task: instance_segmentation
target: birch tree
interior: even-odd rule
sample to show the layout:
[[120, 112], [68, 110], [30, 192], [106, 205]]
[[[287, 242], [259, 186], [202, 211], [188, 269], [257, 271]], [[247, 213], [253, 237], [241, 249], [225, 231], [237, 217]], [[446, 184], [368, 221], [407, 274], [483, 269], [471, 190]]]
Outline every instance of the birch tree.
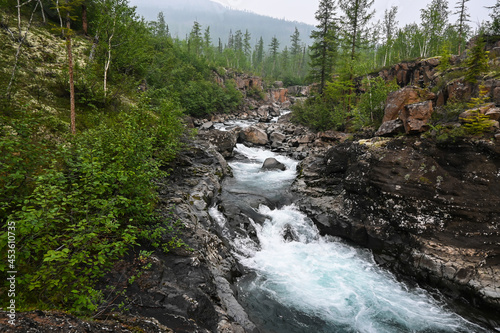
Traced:
[[389, 10], [385, 9], [383, 24], [382, 28], [385, 39], [385, 52], [384, 57], [383, 66], [386, 66], [388, 61], [391, 57], [392, 46], [393, 46], [397, 28], [398, 21], [396, 21], [396, 17], [398, 10], [398, 6], [392, 6]]
[[439, 48], [442, 37], [448, 24], [448, 19], [449, 13], [447, 0], [432, 0], [432, 2], [425, 8], [421, 10], [421, 20], [422, 30], [426, 38], [421, 41], [421, 57], [425, 57], [431, 54], [439, 54]]

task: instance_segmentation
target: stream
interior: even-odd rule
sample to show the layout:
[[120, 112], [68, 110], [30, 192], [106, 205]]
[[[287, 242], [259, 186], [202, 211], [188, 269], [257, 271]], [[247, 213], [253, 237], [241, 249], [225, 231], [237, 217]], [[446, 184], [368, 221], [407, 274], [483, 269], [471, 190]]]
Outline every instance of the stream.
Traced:
[[[260, 331], [264, 333], [271, 332], [363, 332], [490, 332], [450, 310], [438, 295], [432, 295], [426, 290], [400, 282], [394, 275], [378, 266], [369, 250], [355, 247], [338, 238], [320, 235], [313, 222], [293, 204], [293, 197], [287, 191], [296, 176], [297, 161], [261, 148], [249, 148], [239, 143], [235, 149], [237, 157], [229, 162], [235, 177], [223, 184], [223, 194], [232, 198], [237, 206], [249, 206], [242, 210], [248, 223], [231, 224], [228, 217], [215, 206], [210, 209], [211, 216], [217, 223], [220, 233], [231, 246], [235, 255], [246, 271], [236, 285], [240, 302]], [[261, 166], [267, 157], [274, 157], [286, 166], [286, 171], [262, 171]], [[253, 233], [240, 232], [249, 228]]]

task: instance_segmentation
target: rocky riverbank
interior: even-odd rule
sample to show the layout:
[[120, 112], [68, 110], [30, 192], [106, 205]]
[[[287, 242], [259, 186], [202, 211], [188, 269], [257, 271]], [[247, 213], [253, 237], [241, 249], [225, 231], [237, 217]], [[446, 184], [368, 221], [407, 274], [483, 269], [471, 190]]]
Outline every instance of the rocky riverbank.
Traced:
[[349, 141], [331, 148], [324, 156], [310, 156], [300, 164], [300, 176], [294, 184], [294, 190], [303, 195], [298, 204], [316, 221], [323, 233], [343, 237], [373, 250], [379, 263], [425, 284], [438, 287], [454, 297], [463, 297], [473, 305], [500, 308], [500, 162], [500, 140], [463, 140], [439, 144], [433, 141], [412, 137], [394, 139], [374, 138], [369, 140]]
[[[500, 140], [465, 140], [441, 143], [418, 137], [356, 139], [340, 132], [315, 133], [289, 122], [289, 115], [274, 123], [261, 123], [221, 131], [208, 126], [200, 128], [198, 137], [176, 161], [169, 178], [159, 181], [160, 203], [164, 217], [178, 219], [183, 226], [181, 236], [188, 246], [167, 254], [154, 254], [147, 260], [152, 266], [107, 307], [96, 321], [87, 322], [59, 313], [36, 312], [19, 314], [20, 329], [35, 327], [41, 333], [48, 327], [82, 327], [88, 332], [97, 332], [106, 327], [114, 327], [115, 331], [136, 327], [148, 332], [255, 332], [256, 328], [238, 302], [232, 285], [242, 271], [230, 250], [227, 240], [218, 236], [218, 228], [207, 210], [217, 202], [229, 217], [228, 222], [238, 234], [254, 237], [253, 230], [242, 216], [251, 216], [257, 222], [265, 217], [253, 215], [247, 208], [260, 203], [258, 198], [244, 206], [228, 197], [220, 198], [222, 180], [231, 181], [231, 171], [225, 160], [234, 156], [233, 150], [237, 142], [250, 146], [263, 146], [301, 160], [298, 177], [292, 187], [293, 192], [283, 199], [294, 202], [315, 221], [322, 233], [342, 237], [372, 250], [379, 263], [411, 279], [440, 289], [454, 298], [467, 300], [471, 305], [481, 308], [500, 309], [500, 230]], [[134, 274], [134, 268], [140, 260], [138, 248], [125, 260], [117, 264], [103, 285], [119, 286]], [[125, 304], [127, 317], [112, 316], [118, 309], [118, 304]], [[6, 313], [0, 315], [0, 323], [4, 324]]]
[[[232, 286], [235, 278], [240, 275], [237, 262], [230, 253], [228, 248], [217, 235], [208, 209], [221, 189], [221, 180], [231, 172], [222, 156], [205, 142], [194, 140], [177, 159], [169, 177], [158, 181], [161, 212], [165, 220], [177, 220], [180, 227], [180, 237], [187, 245], [163, 255], [157, 251], [148, 258], [140, 257], [140, 250], [149, 250], [147, 245], [133, 249], [128, 256], [118, 263], [102, 282], [102, 289], [108, 301], [95, 318], [84, 320], [60, 312], [38, 311], [16, 314], [16, 328], [7, 324], [7, 312], [0, 312], [0, 332], [101, 332], [105, 331], [122, 332], [216, 332], [233, 333], [254, 332], [255, 327], [237, 301]], [[150, 268], [138, 274], [138, 268], [150, 263]], [[135, 281], [128, 286], [131, 277]]]

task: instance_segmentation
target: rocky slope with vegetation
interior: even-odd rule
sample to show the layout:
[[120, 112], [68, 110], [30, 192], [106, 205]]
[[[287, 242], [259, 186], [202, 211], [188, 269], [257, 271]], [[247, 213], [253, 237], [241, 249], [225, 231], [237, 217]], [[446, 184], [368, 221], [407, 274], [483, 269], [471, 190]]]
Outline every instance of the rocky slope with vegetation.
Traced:
[[[266, 147], [302, 160], [291, 198], [315, 221], [323, 233], [340, 236], [373, 250], [378, 262], [405, 277], [440, 289], [481, 309], [499, 309], [499, 210], [500, 181], [498, 45], [494, 39], [485, 48], [479, 39], [469, 45], [469, 52], [461, 57], [443, 56], [402, 62], [352, 80], [352, 71], [325, 81], [324, 94], [318, 94], [317, 86], [284, 88], [283, 82], [274, 82], [278, 69], [265, 79], [221, 67], [220, 63], [238, 63], [247, 56], [226, 50], [213, 59], [197, 33], [188, 42], [170, 38], [159, 22], [147, 25], [125, 4], [117, 3], [112, 10], [100, 2], [86, 1], [87, 7], [60, 8], [73, 11], [71, 30], [61, 25], [63, 15], [52, 7], [39, 8], [48, 1], [25, 2], [17, 11], [13, 0], [0, 0], [0, 80], [2, 91], [0, 102], [0, 220], [3, 229], [0, 238], [1, 292], [8, 292], [7, 268], [16, 269], [16, 328], [10, 326], [6, 304], [1, 304], [0, 325], [1, 331], [78, 331], [209, 332], [255, 332], [255, 327], [239, 304], [232, 284], [242, 271], [207, 211], [218, 199], [223, 180], [232, 178], [227, 163], [237, 142]], [[227, 131], [214, 130], [214, 124], [237, 119], [254, 120], [259, 124]], [[10, 240], [16, 238], [16, 261], [7, 257]], [[71, 132], [71, 100], [76, 101], [76, 129]], [[274, 123], [269, 122], [292, 104], [293, 112]], [[230, 222], [239, 226], [238, 210]], [[294, 62], [304, 61], [297, 52]], [[282, 58], [280, 67], [290, 68]]]

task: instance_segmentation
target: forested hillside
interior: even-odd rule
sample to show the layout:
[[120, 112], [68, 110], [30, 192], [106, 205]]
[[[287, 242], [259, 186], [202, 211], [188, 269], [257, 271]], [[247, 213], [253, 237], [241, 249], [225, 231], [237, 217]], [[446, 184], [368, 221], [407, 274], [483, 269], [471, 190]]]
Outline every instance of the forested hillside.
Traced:
[[239, 105], [242, 96], [228, 80], [224, 86], [217, 84], [213, 78], [215, 68], [165, 35], [152, 30], [125, 1], [72, 1], [60, 6], [51, 1], [26, 2], [17, 7], [18, 1], [5, 0], [0, 3], [0, 88], [0, 221], [2, 228], [0, 239], [2, 294], [7, 294], [6, 271], [17, 271], [15, 288], [17, 311], [32, 308], [64, 308], [75, 313], [83, 314], [96, 311], [103, 300], [103, 293], [95, 289], [95, 282], [105, 274], [109, 267], [132, 246], [139, 243], [166, 251], [181, 244], [177, 239], [175, 221], [158, 220], [155, 180], [166, 175], [169, 164], [182, 146], [183, 137], [191, 135], [183, 123], [184, 114], [201, 115], [232, 110]]
[[[144, 4], [136, 3], [138, 13], [143, 16], [149, 21], [156, 21], [159, 12], [163, 12], [164, 16], [169, 28], [172, 37], [183, 39], [190, 33], [194, 21], [196, 21], [205, 28], [209, 26], [212, 37], [216, 44], [220, 38], [223, 45], [227, 45], [229, 41], [230, 32], [234, 33], [239, 30], [251, 32], [251, 40], [250, 42], [253, 48], [262, 36], [266, 47], [270, 43], [273, 37], [275, 37], [282, 42], [282, 48], [291, 46], [289, 38], [294, 32], [296, 27], [302, 36], [302, 42], [306, 45], [310, 45], [310, 33], [314, 27], [308, 24], [277, 19], [249, 12], [230, 9], [210, 0], [169, 0], [158, 6], [150, 7]], [[274, 17], [280, 13], [273, 13]]]
[[[380, 74], [389, 69], [393, 64], [435, 57], [439, 72], [432, 78], [440, 81], [440, 85], [417, 80], [413, 83], [423, 88], [432, 88], [436, 93], [454, 79], [464, 78], [461, 83], [476, 83], [486, 78], [498, 78], [499, 69], [495, 54], [489, 55], [485, 47], [485, 41], [494, 46], [500, 33], [498, 26], [500, 3], [491, 8], [491, 13], [475, 31], [472, 27], [468, 12], [469, 0], [459, 0], [452, 3], [446, 0], [432, 0], [420, 13], [420, 22], [399, 27], [396, 18], [397, 11], [405, 9], [394, 6], [385, 10], [383, 22], [373, 22], [374, 0], [347, 1], [321, 0], [315, 17], [319, 23], [312, 34], [314, 42], [310, 49], [310, 65], [309, 80], [316, 83], [317, 96], [295, 107], [294, 120], [321, 130], [334, 128], [342, 130], [358, 130], [366, 126], [380, 126], [388, 93], [409, 83], [399, 77], [390, 82]], [[468, 100], [454, 100], [454, 107], [463, 111]], [[479, 35], [470, 46], [469, 52], [465, 51], [467, 41], [474, 35]], [[450, 21], [450, 13], [457, 14], [458, 19], [455, 23]], [[475, 89], [476, 96], [479, 89]]]

